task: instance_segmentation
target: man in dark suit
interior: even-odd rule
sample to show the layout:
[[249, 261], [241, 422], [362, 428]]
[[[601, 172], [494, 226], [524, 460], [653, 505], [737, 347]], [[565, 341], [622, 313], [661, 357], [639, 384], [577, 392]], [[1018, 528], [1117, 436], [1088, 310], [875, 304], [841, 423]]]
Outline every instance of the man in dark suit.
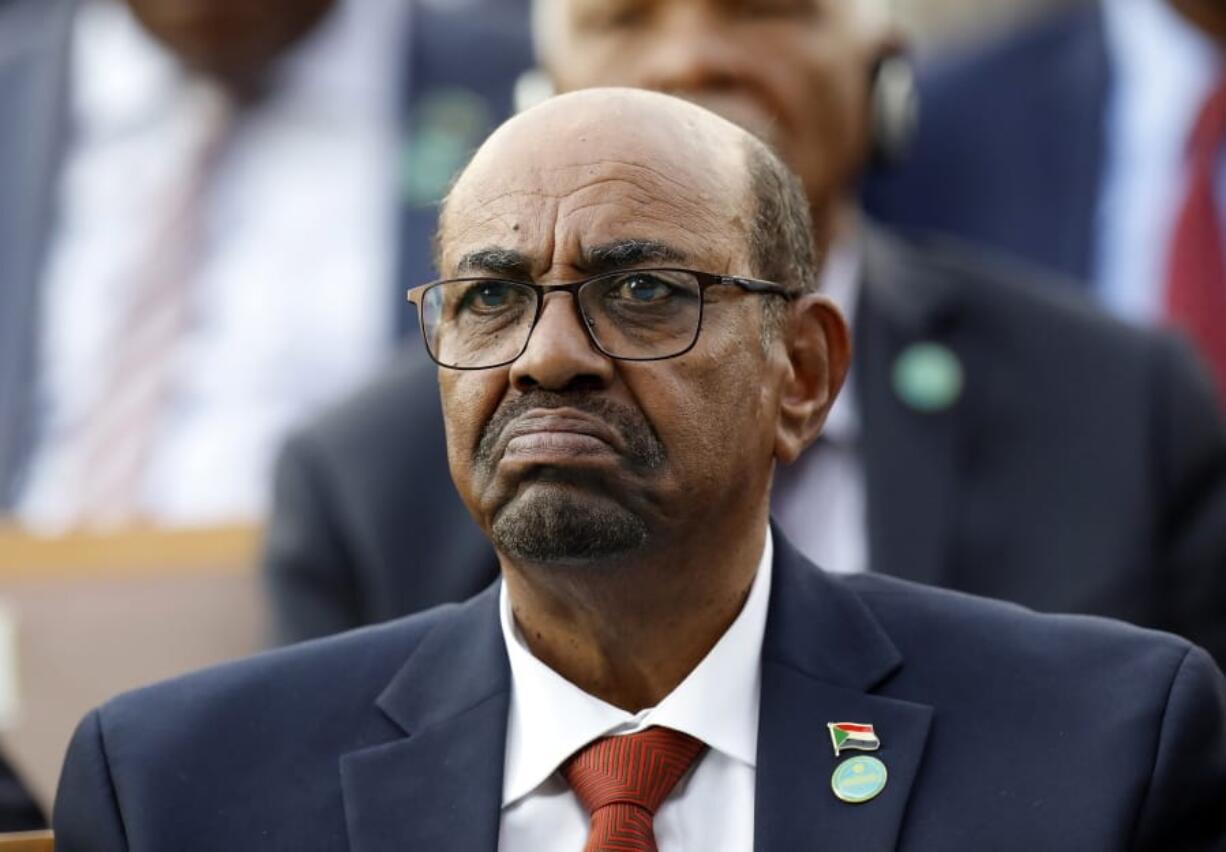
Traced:
[[1111, 80], [1101, 3], [1079, 1], [1057, 15], [1049, 15], [997, 44], [920, 66], [919, 82], [921, 117], [905, 163], [869, 174], [865, 191], [865, 206], [883, 221], [958, 234], [971, 241], [1000, 248], [1068, 276], [1051, 281], [1089, 285], [1095, 274], [1093, 219], [1097, 208], [1104, 144], [1104, 109]]
[[470, 601], [243, 661], [125, 695], [88, 715], [70, 745], [53, 818], [60, 852], [175, 849], [532, 850], [790, 850], [814, 847], [937, 850], [952, 848], [1202, 850], [1226, 841], [1226, 682], [1203, 651], [1177, 638], [1092, 618], [1051, 616], [868, 574], [852, 579], [825, 576], [768, 527], [773, 467], [794, 461], [821, 430], [849, 364], [849, 333], [836, 307], [821, 294], [804, 190], [754, 136], [690, 103], [641, 90], [605, 89], [559, 97], [508, 122], [480, 150], [449, 195], [440, 230], [441, 282], [414, 290], [431, 356], [439, 362], [449, 466], [461, 498], [497, 550], [504, 580]]
[[[865, 153], [847, 141], [843, 129], [863, 124], [863, 79], [876, 53], [863, 42], [801, 15], [724, 19], [724, 6], [660, 2], [637, 29], [567, 23], [543, 35], [545, 61], [563, 88], [624, 82], [684, 94], [757, 126], [768, 125], [797, 161], [805, 160], [811, 206], [844, 230], [838, 238], [822, 237], [834, 258], [853, 256], [851, 274], [828, 274], [824, 285], [854, 317], [857, 345], [851, 385], [826, 436], [796, 465], [781, 473], [775, 508], [784, 529], [807, 556], [833, 571], [871, 570], [1014, 601], [1043, 610], [1103, 614], [1185, 634], [1226, 660], [1226, 437], [1210, 391], [1188, 353], [1169, 339], [1108, 321], [1056, 287], [1036, 287], [1034, 270], [978, 257], [939, 241], [907, 239], [867, 226], [857, 232], [849, 195]], [[404, 362], [345, 405], [291, 438], [280, 462], [265, 563], [282, 641], [291, 641], [340, 631], [474, 594], [496, 576], [495, 558], [458, 501], [443, 488], [442, 424], [422, 403], [436, 394], [432, 370]], [[819, 102], [847, 107], [824, 124], [805, 112]], [[822, 62], [828, 39], [844, 52]], [[763, 117], [772, 109], [784, 110], [775, 124]], [[580, 14], [584, 3], [553, 5]], [[829, 96], [856, 90], [862, 99]]]
[[[1169, 322], [1187, 329], [1217, 376], [1226, 400], [1226, 280], [1220, 241], [1202, 242], [1195, 237], [1209, 220], [1221, 230], [1221, 148], [1225, 131], [1221, 66], [1226, 34], [1226, 11], [1215, 0], [1078, 0], [1067, 8], [992, 43], [927, 64], [919, 76], [921, 115], [918, 133], [904, 164], [872, 175], [865, 190], [867, 208], [882, 219], [899, 225], [942, 231], [1010, 252], [1069, 275], [1050, 283], [1084, 282], [1092, 297], [1116, 314], [1141, 323]], [[1189, 267], [1211, 277], [1205, 293], [1188, 304]]]
[[[287, 191], [327, 195], [329, 212], [389, 236], [381, 256], [361, 269], [344, 263], [348, 278], [300, 295], [299, 304], [326, 302], [342, 284], [352, 305], [369, 299], [386, 338], [366, 342], [377, 363], [413, 325], [401, 282], [427, 277], [435, 205], [447, 181], [486, 134], [511, 112], [514, 79], [530, 61], [522, 5], [503, 1], [455, 9], [436, 3], [311, 2], [186, 4], [178, 0], [0, 0], [0, 109], [13, 120], [0, 122], [0, 511], [56, 528], [94, 520], [68, 506], [83, 481], [55, 475], [89, 425], [70, 416], [90, 391], [64, 355], [123, 319], [64, 296], [65, 280], [96, 292], [146, 275], [148, 265], [121, 267], [126, 245], [152, 241], [170, 215], [149, 204], [143, 218], [118, 214], [124, 198], [107, 197], [96, 188], [115, 185], [123, 168], [102, 156], [74, 161], [100, 123], [110, 147], [131, 146], [129, 161], [148, 165], [132, 178], [152, 174], [183, 145], [182, 132], [156, 124], [162, 117], [190, 111], [188, 98], [171, 97], [166, 109], [122, 109], [147, 94], [149, 74], [167, 67], [165, 85], [204, 80], [231, 94], [243, 119], [220, 131], [225, 152], [251, 155], [243, 166], [262, 175], [303, 150], [324, 150], [370, 171], [387, 159], [387, 180], [338, 189], [325, 182], [327, 168], [270, 188], [245, 171], [236, 183], [223, 155], [211, 161], [194, 202], [210, 217], [217, 184], [234, 187], [210, 250], [229, 262], [226, 282], [241, 278], [249, 260], [272, 262], [253, 280], [292, 279], [295, 258], [313, 256], [292, 239], [263, 233], [255, 249], [234, 248], [236, 211], [283, 209]], [[166, 509], [147, 499], [134, 508], [168, 522], [237, 516], [264, 502], [263, 471], [271, 462], [271, 451], [264, 463], [245, 464], [255, 488], [240, 488], [234, 501]], [[353, 389], [339, 373], [300, 384], [284, 377], [259, 397], [278, 408], [316, 410], [315, 397]], [[359, 133], [328, 135], [337, 125], [357, 124], [335, 110], [347, 108], [354, 84], [371, 102], [371, 137], [390, 143], [381, 148]], [[288, 119], [275, 111], [291, 58], [311, 72]], [[226, 317], [211, 314], [208, 322], [184, 324], [200, 338], [212, 334], [252, 368]], [[194, 278], [212, 259], [204, 251], [191, 254], [196, 302], [227, 287], [218, 278]], [[201, 433], [228, 455], [245, 441], [215, 424]], [[126, 82], [117, 97], [107, 88], [82, 94], [82, 81], [113, 74]], [[90, 368], [102, 366], [120, 347], [105, 345]], [[286, 137], [313, 142], [266, 150]], [[272, 345], [288, 366], [301, 356]], [[168, 383], [179, 391], [188, 380], [178, 374]], [[303, 225], [303, 216], [291, 217], [290, 232]], [[279, 418], [255, 414], [250, 420], [272, 423]], [[115, 291], [112, 303], [125, 303], [126, 291]], [[361, 219], [372, 208], [378, 223]], [[354, 210], [332, 208], [346, 199]], [[394, 104], [380, 102], [383, 87]]]

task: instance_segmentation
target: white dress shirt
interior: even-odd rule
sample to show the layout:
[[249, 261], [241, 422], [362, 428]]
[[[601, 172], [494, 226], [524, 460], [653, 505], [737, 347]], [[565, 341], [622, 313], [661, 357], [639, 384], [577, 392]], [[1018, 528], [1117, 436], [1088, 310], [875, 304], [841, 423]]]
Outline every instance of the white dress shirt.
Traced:
[[[1222, 53], [1215, 43], [1176, 12], [1166, 0], [1103, 0], [1105, 31], [1114, 84], [1105, 110], [1106, 148], [1097, 222], [1096, 283], [1102, 302], [1120, 316], [1139, 323], [1151, 323], [1162, 319], [1171, 235], [1187, 189], [1185, 150], [1201, 108], [1223, 71]], [[1226, 168], [1218, 168], [1218, 206], [1226, 210]]]
[[663, 726], [689, 734], [709, 746], [657, 811], [654, 824], [659, 851], [743, 852], [753, 847], [754, 805], [762, 649], [770, 594], [773, 548], [769, 530], [752, 588], [739, 615], [696, 668], [655, 707], [632, 715], [580, 690], [531, 655], [514, 621], [508, 590], [503, 584], [500, 599], [502, 629], [510, 664], [512, 687], [507, 734], [499, 852], [575, 852], [584, 848], [590, 818], [557, 770], [570, 755], [599, 737], [637, 732], [651, 726]]
[[[140, 500], [142, 514], [165, 524], [197, 524], [256, 518], [265, 510], [270, 464], [286, 430], [369, 375], [391, 347], [397, 220], [398, 91], [405, 4], [400, 0], [347, 0], [274, 67], [268, 96], [240, 113], [202, 199], [203, 221], [191, 289], [188, 328], [174, 352], [169, 395], [158, 416]], [[221, 93], [209, 82], [189, 73], [143, 31], [123, 2], [86, 0], [77, 14], [72, 51], [72, 136], [61, 175], [57, 220], [43, 286], [35, 453], [17, 514], [29, 525], [53, 531], [69, 523], [80, 470], [73, 439], [106, 386], [125, 307], [140, 279], [140, 263], [166, 214], [163, 201], [191, 170], [189, 150]]]
[[[796, 548], [822, 568], [837, 573], [854, 573], [868, 570], [866, 487], [860, 439], [860, 424], [853, 376], [849, 374], [818, 441], [791, 465], [777, 467], [771, 509], [776, 522]], [[854, 326], [856, 302], [859, 295], [863, 245], [850, 240], [832, 248], [823, 270], [822, 291], [838, 305], [849, 325]]]

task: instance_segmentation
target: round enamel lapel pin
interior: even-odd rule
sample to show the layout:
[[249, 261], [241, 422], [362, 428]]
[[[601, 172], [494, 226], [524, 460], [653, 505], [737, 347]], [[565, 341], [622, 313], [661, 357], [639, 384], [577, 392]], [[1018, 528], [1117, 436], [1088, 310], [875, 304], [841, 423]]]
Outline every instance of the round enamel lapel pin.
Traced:
[[843, 802], [856, 804], [866, 802], [876, 797], [885, 788], [888, 774], [884, 763], [875, 757], [862, 755], [849, 758], [838, 765], [832, 775], [831, 784], [835, 796]]
[[952, 350], [941, 344], [933, 342], [920, 342], [908, 346], [898, 357], [894, 365], [893, 376], [893, 385], [896, 395], [906, 404], [916, 411], [927, 414], [934, 414], [947, 410], [956, 404], [964, 389], [965, 377], [961, 362]]

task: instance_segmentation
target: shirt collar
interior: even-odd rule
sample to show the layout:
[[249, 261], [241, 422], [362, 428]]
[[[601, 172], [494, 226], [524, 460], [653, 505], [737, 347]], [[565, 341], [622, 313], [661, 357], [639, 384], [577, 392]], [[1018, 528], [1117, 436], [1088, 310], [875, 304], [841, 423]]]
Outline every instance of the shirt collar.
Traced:
[[1213, 40], [1188, 21], [1165, 0], [1103, 0], [1106, 39], [1117, 82], [1117, 89], [1113, 96], [1118, 105], [1122, 96], [1127, 98], [1126, 106], [1132, 106], [1124, 118], [1132, 123], [1134, 131], [1143, 139], [1161, 131], [1171, 136], [1176, 145], [1182, 146], [1203, 101], [1222, 69], [1221, 53]]
[[512, 687], [502, 805], [506, 807], [526, 796], [548, 779], [569, 756], [599, 736], [630, 733], [655, 725], [668, 727], [688, 734], [741, 763], [755, 768], [761, 675], [761, 650], [765, 631], [772, 573], [773, 545], [769, 528], [757, 573], [741, 612], [706, 656], [675, 689], [656, 706], [632, 715], [579, 689], [531, 655], [514, 621], [506, 583], [500, 589], [500, 622], [510, 664]]

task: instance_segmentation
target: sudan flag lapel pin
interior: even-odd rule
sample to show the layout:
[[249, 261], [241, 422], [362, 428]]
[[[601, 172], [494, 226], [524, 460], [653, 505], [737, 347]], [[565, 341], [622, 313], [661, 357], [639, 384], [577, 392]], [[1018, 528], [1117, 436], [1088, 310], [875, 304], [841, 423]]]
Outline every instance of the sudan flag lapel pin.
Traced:
[[[841, 762], [835, 769], [831, 779], [832, 790], [839, 800], [852, 804], [860, 804], [871, 800], [881, 793], [887, 783], [887, 771], [884, 763], [873, 756], [858, 755]], [[828, 722], [836, 760], [844, 750], [875, 751], [880, 748], [880, 742], [871, 723]]]
[[872, 724], [844, 722], [827, 722], [836, 758], [845, 750], [876, 751], [880, 746], [880, 741], [876, 735]]

